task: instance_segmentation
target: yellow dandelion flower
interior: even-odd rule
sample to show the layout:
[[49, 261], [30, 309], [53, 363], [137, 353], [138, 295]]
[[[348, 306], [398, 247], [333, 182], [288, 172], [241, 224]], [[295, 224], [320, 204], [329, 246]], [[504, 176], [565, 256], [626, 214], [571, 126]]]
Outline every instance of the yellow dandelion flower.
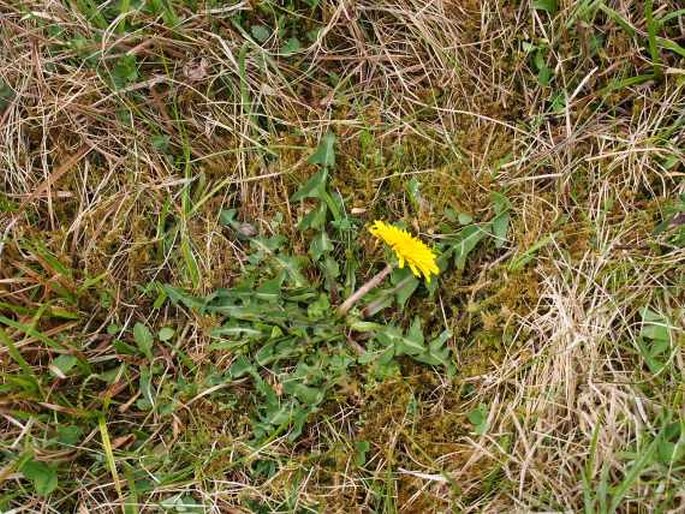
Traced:
[[415, 276], [419, 277], [423, 274], [427, 283], [430, 283], [431, 275], [436, 275], [440, 272], [436, 262], [436, 255], [429, 247], [417, 238], [412, 236], [406, 231], [381, 221], [375, 221], [369, 230], [373, 235], [386, 243], [394, 252], [398, 259], [400, 268], [404, 268], [406, 262]]

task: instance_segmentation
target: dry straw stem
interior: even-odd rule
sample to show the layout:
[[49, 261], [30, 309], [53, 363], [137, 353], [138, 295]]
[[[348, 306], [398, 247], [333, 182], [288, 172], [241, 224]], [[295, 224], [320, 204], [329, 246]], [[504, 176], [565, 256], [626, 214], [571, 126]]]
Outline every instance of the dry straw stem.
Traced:
[[393, 268], [391, 265], [386, 265], [380, 272], [375, 275], [357, 290], [338, 307], [338, 314], [343, 316], [348, 313], [351, 308], [361, 299], [367, 294], [380, 285], [385, 279], [392, 272]]

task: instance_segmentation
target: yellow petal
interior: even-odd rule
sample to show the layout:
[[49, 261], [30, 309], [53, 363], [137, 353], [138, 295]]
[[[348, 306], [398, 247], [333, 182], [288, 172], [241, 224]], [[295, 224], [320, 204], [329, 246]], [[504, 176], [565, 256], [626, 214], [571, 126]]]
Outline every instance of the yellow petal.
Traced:
[[392, 249], [398, 260], [398, 264], [401, 269], [407, 262], [413, 274], [419, 277], [423, 275], [429, 283], [432, 274], [436, 275], [440, 272], [436, 262], [436, 256], [432, 249], [416, 238], [412, 236], [406, 231], [389, 224], [376, 220], [369, 229], [370, 233], [384, 242]]

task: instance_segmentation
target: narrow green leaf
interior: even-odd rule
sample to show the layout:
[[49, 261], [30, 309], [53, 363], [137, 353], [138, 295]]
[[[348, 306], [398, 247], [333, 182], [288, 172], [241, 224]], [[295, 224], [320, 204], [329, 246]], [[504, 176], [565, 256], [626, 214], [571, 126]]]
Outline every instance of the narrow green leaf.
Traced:
[[409, 337], [401, 336], [395, 336], [393, 340], [395, 348], [395, 353], [398, 355], [402, 355], [404, 354], [412, 356], [416, 356], [422, 354], [426, 349], [424, 344]]
[[655, 74], [660, 75], [661, 71], [661, 61], [657, 43], [657, 38], [656, 34], [658, 30], [658, 22], [655, 21], [653, 17], [653, 0], [645, 0], [644, 4], [645, 16], [647, 24], [648, 36], [648, 41], [651, 58]]
[[548, 86], [550, 84], [552, 77], [552, 70], [548, 66], [544, 65], [538, 70], [537, 79], [540, 85], [544, 86]]
[[543, 10], [551, 14], [555, 14], [558, 8], [556, 0], [534, 0], [533, 5], [534, 9], [539, 10]]
[[298, 201], [307, 198], [316, 198], [323, 199], [323, 195], [325, 191], [325, 186], [327, 182], [328, 176], [326, 168], [324, 168], [315, 173], [291, 198], [291, 201]]
[[36, 338], [52, 348], [60, 350], [66, 350], [66, 348], [61, 344], [49, 338], [29, 324], [25, 323], [20, 323], [4, 316], [0, 315], [0, 323], [19, 330], [31, 336]]
[[6, 348], [11, 358], [15, 361], [22, 371], [25, 382], [29, 387], [32, 393], [38, 393], [41, 391], [40, 384], [30, 365], [23, 357], [20, 351], [16, 347], [14, 343], [2, 328], [0, 328], [0, 341]]
[[603, 2], [599, 2], [599, 9], [606, 14], [607, 17], [616, 23], [631, 37], [632, 37], [637, 33], [637, 29], [622, 15], [617, 11], [608, 6]]
[[259, 299], [271, 302], [275, 302], [280, 299], [282, 286], [286, 276], [286, 273], [281, 272], [274, 278], [266, 281], [256, 289], [255, 294]]
[[400, 308], [404, 308], [408, 300], [413, 294], [419, 286], [420, 282], [411, 272], [408, 268], [400, 270], [396, 270], [402, 272], [403, 277], [399, 281], [395, 287], [395, 292], [396, 300]]
[[66, 376], [77, 363], [78, 361], [77, 357], [72, 355], [66, 354], [60, 355], [52, 361], [51, 366], [55, 368], [51, 370], [54, 375], [62, 377]]
[[314, 237], [311, 243], [309, 248], [309, 252], [312, 257], [314, 261], [318, 261], [323, 255], [332, 251], [333, 249], [333, 245], [326, 231], [322, 230]]
[[491, 225], [492, 233], [495, 239], [495, 246], [500, 249], [507, 241], [507, 234], [510, 220], [510, 216], [508, 212], [505, 212], [497, 216], [496, 216]]
[[155, 403], [154, 397], [152, 393], [152, 386], [150, 369], [146, 366], [141, 366], [140, 371], [139, 384], [140, 390], [144, 398], [151, 407], [154, 407]]
[[105, 459], [113, 480], [116, 492], [120, 500], [123, 498], [122, 491], [115, 459], [106, 420], [103, 414], [98, 417], [98, 424], [101, 436]]
[[643, 471], [649, 466], [655, 456], [663, 436], [663, 431], [658, 434], [646, 448], [641, 448], [638, 458], [632, 464], [629, 468], [624, 468], [624, 475], [622, 481], [616, 486], [612, 488], [611, 501], [609, 508], [609, 512], [616, 512], [633, 483], [638, 480]]
[[685, 59], [685, 48], [677, 43], [671, 40], [661, 37], [656, 37], [656, 41], [659, 47], [677, 54], [681, 57]]
[[305, 385], [299, 382], [291, 381], [285, 381], [283, 384], [283, 389], [285, 393], [293, 396], [306, 405], [318, 405], [323, 400], [324, 392], [322, 389]]
[[250, 360], [244, 355], [241, 355], [236, 358], [229, 371], [230, 376], [235, 379], [239, 378], [249, 373], [254, 367]]
[[407, 336], [410, 339], [422, 345], [425, 340], [423, 333], [421, 321], [419, 317], [416, 315], [409, 330]]
[[610, 80], [608, 85], [598, 91], [598, 95], [603, 95], [608, 94], [614, 91], [621, 90], [651, 81], [657, 77], [657, 73], [646, 73], [640, 75], [629, 77], [622, 79], [614, 79]]
[[325, 168], [335, 166], [335, 153], [334, 149], [336, 138], [333, 132], [330, 131], [325, 134], [314, 153], [307, 161], [311, 164], [317, 164]]
[[133, 332], [134, 339], [140, 351], [150, 360], [153, 358], [152, 352], [153, 342], [154, 341], [153, 336], [147, 326], [142, 323], [138, 322], [134, 325]]
[[327, 276], [331, 279], [335, 279], [339, 277], [340, 273], [340, 267], [337, 261], [329, 255], [324, 257], [323, 266], [326, 272]]
[[670, 326], [665, 323], [656, 324], [658, 323], [649, 323], [644, 325], [641, 331], [641, 335], [649, 339], [668, 342], [670, 341]]
[[408, 197], [412, 206], [414, 210], [419, 211], [421, 206], [421, 202], [420, 185], [419, 181], [414, 177], [410, 180], [409, 180], [405, 186], [405, 190], [407, 191]]
[[303, 231], [309, 229], [320, 229], [325, 225], [327, 216], [328, 208], [326, 202], [320, 202], [317, 207], [314, 208], [304, 216], [303, 216], [298, 225], [298, 230]]
[[455, 263], [458, 269], [463, 269], [469, 254], [475, 249], [478, 244], [488, 233], [476, 225], [470, 225], [461, 230], [452, 244], [452, 249], [454, 256]]
[[550, 234], [534, 244], [512, 260], [509, 266], [509, 271], [516, 271], [522, 269], [527, 264], [534, 259], [538, 251], [554, 240], [555, 234]]
[[366, 464], [367, 457], [367, 453], [371, 446], [368, 441], [362, 440], [364, 441], [359, 441], [355, 442], [355, 463], [360, 467]]

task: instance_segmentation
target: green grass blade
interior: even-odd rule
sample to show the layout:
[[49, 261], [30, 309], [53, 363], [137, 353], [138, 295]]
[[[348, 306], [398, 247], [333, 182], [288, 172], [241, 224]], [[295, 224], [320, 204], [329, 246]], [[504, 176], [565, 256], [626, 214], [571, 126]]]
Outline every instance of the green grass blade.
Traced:
[[645, 16], [647, 24], [648, 34], [649, 49], [654, 70], [654, 72], [658, 77], [661, 73], [661, 62], [657, 42], [657, 38], [656, 34], [658, 29], [659, 23], [653, 18], [653, 0], [645, 0]]
[[41, 393], [41, 387], [39, 381], [28, 362], [23, 357], [20, 352], [16, 347], [11, 339], [4, 330], [0, 327], [0, 342], [6, 347], [11, 358], [15, 361], [34, 388], [36, 392]]

